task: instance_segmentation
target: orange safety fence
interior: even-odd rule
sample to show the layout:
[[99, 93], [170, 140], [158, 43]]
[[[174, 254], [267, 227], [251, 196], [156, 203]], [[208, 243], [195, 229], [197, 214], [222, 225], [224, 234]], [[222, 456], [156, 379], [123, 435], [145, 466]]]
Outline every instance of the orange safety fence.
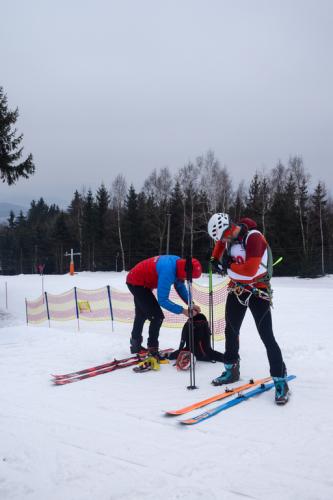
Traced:
[[[46, 292], [35, 300], [26, 300], [26, 315], [28, 324], [38, 324], [48, 321], [66, 321], [71, 320], [100, 321], [116, 321], [132, 323], [134, 319], [134, 305], [132, 293], [123, 291], [108, 286], [94, 290], [86, 290], [75, 287], [61, 294], [51, 294]], [[213, 316], [214, 340], [220, 340], [224, 339], [225, 317], [225, 306], [227, 295], [227, 288], [228, 278], [213, 287]], [[193, 301], [201, 307], [201, 311], [209, 319], [209, 291], [207, 286], [192, 284]], [[165, 319], [163, 323], [163, 327], [176, 328], [182, 328], [186, 320], [185, 315], [175, 315], [164, 309]], [[185, 305], [173, 288], [170, 294], [170, 299], [177, 304]]]

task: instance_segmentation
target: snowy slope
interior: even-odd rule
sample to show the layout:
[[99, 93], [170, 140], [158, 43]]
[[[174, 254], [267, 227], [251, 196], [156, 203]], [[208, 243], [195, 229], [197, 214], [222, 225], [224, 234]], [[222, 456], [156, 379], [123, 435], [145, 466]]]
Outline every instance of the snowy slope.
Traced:
[[[25, 327], [24, 297], [35, 298], [41, 293], [41, 277], [20, 275], [0, 278], [0, 304], [2, 311], [0, 336], [0, 500], [40, 500], [197, 499], [324, 500], [333, 498], [333, 453], [332, 390], [329, 384], [332, 379], [332, 327], [333, 277], [305, 280], [282, 278], [273, 280], [274, 296], [273, 318], [275, 333], [283, 351], [289, 372], [298, 376], [291, 384], [294, 393], [286, 408], [274, 405], [272, 391], [244, 403], [194, 427], [184, 428], [177, 423], [177, 419], [164, 417], [163, 410], [172, 409], [212, 395], [221, 390], [210, 385], [210, 380], [221, 372], [222, 366], [217, 364], [197, 363], [197, 391], [188, 391], [189, 373], [176, 371], [172, 365], [161, 366], [161, 371], [135, 375], [130, 368], [65, 386], [55, 387], [50, 384], [50, 373], [61, 373], [128, 356], [130, 324], [115, 324], [114, 333], [108, 323], [95, 325], [81, 322], [81, 332], [77, 331], [75, 324], [59, 324], [53, 327]], [[266, 356], [249, 312], [242, 327], [241, 346], [241, 376], [243, 381], [268, 375]], [[125, 276], [121, 273], [83, 273], [76, 276], [45, 276], [44, 288], [56, 294], [74, 286], [93, 289], [107, 284], [124, 289]], [[164, 328], [160, 337], [161, 347], [177, 347], [181, 332]], [[8, 312], [4, 307], [4, 281], [8, 284]], [[216, 347], [223, 351], [223, 341]]]

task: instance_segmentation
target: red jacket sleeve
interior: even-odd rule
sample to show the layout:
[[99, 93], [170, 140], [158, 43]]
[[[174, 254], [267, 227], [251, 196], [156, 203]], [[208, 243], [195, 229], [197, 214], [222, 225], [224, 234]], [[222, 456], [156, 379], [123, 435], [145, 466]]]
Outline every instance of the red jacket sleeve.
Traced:
[[223, 241], [219, 240], [215, 245], [212, 253], [212, 257], [217, 260], [220, 260], [222, 256], [225, 249], [226, 245]]

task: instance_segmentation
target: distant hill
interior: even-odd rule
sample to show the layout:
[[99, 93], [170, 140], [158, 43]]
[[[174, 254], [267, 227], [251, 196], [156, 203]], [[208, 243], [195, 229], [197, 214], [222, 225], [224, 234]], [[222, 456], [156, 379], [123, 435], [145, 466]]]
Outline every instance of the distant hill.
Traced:
[[28, 211], [28, 207], [5, 202], [0, 202], [0, 223], [6, 223], [9, 216], [11, 210], [12, 211], [14, 212], [17, 217], [22, 209], [24, 214]]

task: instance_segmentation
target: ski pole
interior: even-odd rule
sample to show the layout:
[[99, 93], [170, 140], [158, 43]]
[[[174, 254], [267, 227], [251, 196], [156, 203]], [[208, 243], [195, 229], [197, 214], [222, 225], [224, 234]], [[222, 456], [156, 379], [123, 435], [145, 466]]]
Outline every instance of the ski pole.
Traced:
[[281, 255], [272, 265], [273, 267], [279, 264], [283, 259], [283, 258]]
[[212, 337], [212, 349], [214, 350], [214, 313], [213, 309], [214, 307], [213, 300], [213, 294], [212, 273], [212, 265], [210, 261], [209, 264], [209, 324]]
[[195, 371], [194, 348], [194, 339], [193, 316], [193, 310], [192, 287], [192, 259], [190, 256], [186, 258], [186, 266], [185, 268], [188, 287], [188, 300], [189, 322], [189, 336], [190, 358], [190, 385], [186, 388], [191, 390], [197, 388], [195, 384]]

